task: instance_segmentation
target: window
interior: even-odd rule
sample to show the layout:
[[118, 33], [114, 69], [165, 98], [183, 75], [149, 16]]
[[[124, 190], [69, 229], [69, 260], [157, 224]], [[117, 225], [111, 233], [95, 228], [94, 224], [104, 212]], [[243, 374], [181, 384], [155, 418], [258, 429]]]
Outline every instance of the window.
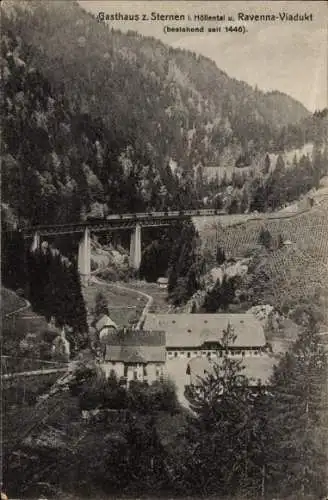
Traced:
[[168, 353], [169, 356], [172, 356], [172, 352], [170, 350]]
[[187, 357], [190, 358], [190, 352], [187, 352]]
[[128, 365], [124, 365], [124, 377], [127, 377], [128, 375]]
[[175, 352], [174, 355], [174, 357], [177, 357], [177, 354], [179, 353]]
[[143, 376], [146, 377], [147, 377], [147, 369], [146, 365], [143, 365]]
[[183, 355], [185, 354], [184, 351], [181, 351], [180, 354]]

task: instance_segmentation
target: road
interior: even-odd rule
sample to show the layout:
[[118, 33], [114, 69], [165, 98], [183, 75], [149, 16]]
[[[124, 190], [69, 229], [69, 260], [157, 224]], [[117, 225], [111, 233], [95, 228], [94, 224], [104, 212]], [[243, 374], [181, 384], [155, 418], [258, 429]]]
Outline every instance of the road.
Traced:
[[[137, 324], [134, 328], [136, 329], [140, 329], [141, 325], [149, 310], [153, 302], [153, 297], [146, 293], [136, 289], [121, 285], [111, 282], [110, 284], [104, 280], [97, 277], [96, 274], [101, 271], [96, 270], [96, 271], [92, 273], [91, 282], [106, 286], [109, 286], [138, 295], [147, 299], [147, 302], [142, 312]], [[102, 268], [101, 272], [105, 271]]]

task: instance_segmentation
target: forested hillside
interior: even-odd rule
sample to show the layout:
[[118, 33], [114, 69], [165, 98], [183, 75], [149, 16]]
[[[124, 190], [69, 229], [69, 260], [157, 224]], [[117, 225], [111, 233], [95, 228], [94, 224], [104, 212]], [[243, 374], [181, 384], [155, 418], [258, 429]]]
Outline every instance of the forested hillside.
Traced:
[[[203, 167], [210, 165], [243, 167], [258, 161], [268, 151], [277, 152], [288, 147], [297, 147], [310, 140], [322, 141], [322, 130], [300, 103], [279, 92], [265, 93], [246, 84], [230, 78], [209, 59], [189, 52], [172, 48], [153, 38], [145, 38], [135, 33], [126, 34], [111, 30], [80, 8], [76, 2], [8, 2], [2, 8], [1, 62], [3, 70], [3, 188], [3, 202], [8, 204], [21, 219], [32, 223], [76, 220], [90, 211], [98, 215], [109, 212], [157, 209], [165, 206], [175, 208], [199, 206], [205, 195], [210, 195], [218, 188], [208, 184], [203, 175]], [[302, 126], [295, 125], [302, 119]]]

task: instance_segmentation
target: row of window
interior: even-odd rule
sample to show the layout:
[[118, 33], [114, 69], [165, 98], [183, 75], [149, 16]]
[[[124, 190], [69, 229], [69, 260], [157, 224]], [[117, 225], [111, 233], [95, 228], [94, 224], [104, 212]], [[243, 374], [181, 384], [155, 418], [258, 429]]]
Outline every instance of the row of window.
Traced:
[[[220, 350], [218, 351], [194, 351], [190, 352], [180, 351], [168, 351], [168, 356], [177, 358], [180, 354], [180, 356], [185, 356], [185, 354], [188, 359], [192, 356], [190, 355], [196, 356], [200, 356], [198, 355], [204, 356], [211, 357], [212, 355], [222, 357], [224, 351]], [[241, 350], [229, 350], [224, 353], [234, 356], [240, 355], [245, 356], [246, 352]], [[247, 351], [247, 354], [248, 353], [256, 355], [260, 355], [261, 353], [265, 351], [266, 350], [259, 349], [261, 350]]]
[[[147, 377], [148, 375], [147, 370], [147, 366], [146, 364], [142, 364], [139, 366], [135, 365], [134, 367], [133, 365], [133, 376], [135, 380], [137, 380], [138, 374], [138, 368], [141, 368], [143, 377]], [[157, 364], [155, 368], [156, 377], [160, 377], [162, 374], [162, 366], [158, 364]], [[127, 377], [129, 368], [131, 369], [131, 365], [124, 364], [124, 377]], [[112, 365], [115, 366], [116, 362], [112, 362]]]

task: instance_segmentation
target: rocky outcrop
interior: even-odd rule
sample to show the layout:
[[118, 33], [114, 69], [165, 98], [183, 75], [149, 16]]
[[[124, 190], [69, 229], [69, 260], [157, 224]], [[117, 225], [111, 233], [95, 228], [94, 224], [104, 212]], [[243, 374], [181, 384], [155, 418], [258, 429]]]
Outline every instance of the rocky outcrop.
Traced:
[[102, 246], [96, 241], [92, 239], [91, 246], [91, 259], [94, 268], [104, 268], [109, 266], [120, 267], [124, 267], [128, 262], [128, 256], [127, 252], [121, 246], [116, 249], [111, 245], [107, 246]]
[[264, 304], [266, 305], [259, 305], [251, 307], [247, 312], [253, 314], [262, 324], [262, 326], [266, 326], [268, 322], [270, 317], [274, 316], [274, 307], [268, 304]]
[[243, 259], [236, 262], [225, 262], [220, 266], [213, 267], [207, 274], [202, 277], [200, 289], [195, 293], [183, 308], [181, 312], [191, 313], [192, 312], [198, 312], [201, 308], [203, 306], [206, 295], [211, 291], [217, 282], [222, 283], [224, 277], [231, 278], [237, 276], [244, 276], [248, 271], [248, 266], [250, 259]]

